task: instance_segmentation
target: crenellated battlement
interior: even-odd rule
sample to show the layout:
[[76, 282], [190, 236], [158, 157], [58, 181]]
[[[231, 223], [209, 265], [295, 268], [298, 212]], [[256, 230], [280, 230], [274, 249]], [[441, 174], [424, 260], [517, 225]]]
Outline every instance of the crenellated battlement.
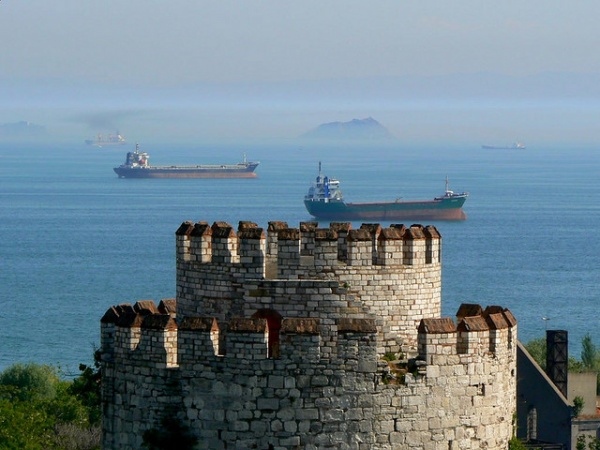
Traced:
[[141, 449], [144, 432], [159, 427], [165, 417], [178, 420], [198, 439], [197, 448], [296, 448], [443, 449], [505, 449], [513, 432], [511, 418], [516, 408], [516, 321], [510, 311], [499, 306], [461, 305], [455, 319], [441, 318], [441, 235], [434, 226], [367, 223], [354, 230], [349, 222], [333, 222], [325, 229], [316, 222], [301, 222], [296, 229], [283, 222], [269, 222], [267, 228], [242, 220], [236, 229], [226, 222], [186, 222], [176, 230], [176, 299], [144, 300], [110, 307], [101, 319], [103, 422], [103, 449]]
[[465, 309], [463, 304], [457, 314], [457, 324], [450, 318], [423, 318], [418, 327], [418, 348], [419, 358], [430, 364], [446, 363], [447, 358], [453, 355], [505, 357], [512, 352], [516, 336], [516, 321], [510, 310], [495, 306], [488, 307], [483, 311], [479, 305], [468, 305], [479, 311], [475, 315], [461, 316]]
[[[233, 317], [252, 310], [272, 309], [290, 317], [332, 316], [377, 317], [380, 324], [378, 338], [380, 352], [405, 352], [417, 346], [416, 329], [421, 318], [439, 316], [441, 309], [441, 235], [434, 226], [393, 224], [384, 228], [379, 223], [363, 224], [355, 230], [350, 223], [332, 222], [328, 228], [319, 228], [317, 222], [301, 222], [298, 228], [289, 227], [286, 222], [269, 222], [267, 230], [252, 222], [240, 221], [236, 232], [229, 223], [216, 221], [211, 225], [204, 221], [195, 223], [188, 221], [182, 223], [176, 232], [178, 317], [213, 316], [225, 324]], [[320, 285], [323, 281], [336, 282], [336, 286]], [[312, 290], [307, 292], [304, 283], [310, 281]], [[299, 298], [293, 305], [288, 298]]]
[[270, 222], [266, 232], [253, 222], [240, 222], [237, 232], [227, 222], [214, 222], [212, 226], [205, 222], [192, 223], [188, 221], [183, 223], [176, 232], [176, 253], [178, 263], [194, 263], [210, 265], [229, 265], [232, 270], [239, 271], [250, 277], [267, 277], [266, 259], [277, 265], [277, 277], [291, 276], [302, 267], [308, 264], [306, 257], [312, 257], [313, 272], [319, 272], [331, 266], [343, 264], [350, 266], [392, 266], [403, 265], [414, 266], [439, 264], [441, 260], [441, 236], [435, 227], [418, 225], [394, 225], [384, 229], [378, 224], [363, 224], [359, 229], [353, 230], [350, 223], [331, 223], [329, 228], [318, 228], [316, 222], [302, 222], [298, 228], [289, 228], [285, 222]]
[[[154, 305], [152, 301], [143, 300], [132, 306], [128, 304], [112, 306], [102, 319], [103, 338], [110, 337], [103, 350], [104, 359], [118, 365], [136, 361], [154, 368], [180, 367], [189, 369], [201, 362], [205, 364], [217, 363], [238, 365], [253, 361], [271, 359], [305, 364], [309, 361], [316, 363], [325, 357], [330, 358], [334, 355], [348, 355], [348, 347], [355, 347], [356, 335], [371, 335], [373, 359], [376, 355], [375, 336], [377, 331], [374, 319], [355, 319], [341, 318], [333, 323], [325, 323], [316, 318], [284, 318], [278, 330], [270, 330], [267, 319], [236, 317], [222, 324], [214, 317], [186, 317], [178, 321]], [[322, 347], [329, 347], [329, 352], [322, 352]], [[335, 340], [331, 342], [331, 332], [335, 333]], [[330, 330], [322, 335], [326, 327]]]
[[[156, 367], [192, 366], [199, 361], [236, 360], [235, 364], [265, 359], [307, 361], [307, 358], [315, 363], [325, 357], [320, 347], [329, 347], [327, 359], [343, 357], [348, 351], [348, 337], [357, 334], [371, 334], [374, 340], [378, 332], [376, 320], [372, 318], [353, 318], [341, 317], [333, 321], [323, 321], [317, 318], [298, 317], [292, 318], [282, 318], [280, 327], [270, 329], [268, 320], [264, 318], [248, 317], [235, 317], [222, 324], [216, 317], [186, 317], [178, 321], [164, 310], [162, 304], [157, 307], [152, 300], [144, 300], [132, 305], [126, 304], [110, 307], [102, 320], [104, 337], [109, 337], [110, 345], [104, 348], [105, 357], [117, 364], [129, 360], [141, 361]], [[484, 357], [505, 358], [511, 353], [516, 336], [516, 320], [508, 309], [492, 306], [474, 316], [460, 317], [457, 325], [451, 318], [423, 318], [418, 327], [418, 352], [415, 357], [429, 365], [446, 364], [449, 356], [463, 356], [459, 364], [469, 364]], [[381, 357], [375, 345], [372, 349], [373, 357]]]

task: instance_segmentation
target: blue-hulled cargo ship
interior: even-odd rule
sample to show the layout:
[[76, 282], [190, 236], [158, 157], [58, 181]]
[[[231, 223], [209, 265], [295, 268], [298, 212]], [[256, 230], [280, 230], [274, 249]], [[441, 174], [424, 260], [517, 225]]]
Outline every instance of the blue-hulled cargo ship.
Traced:
[[169, 166], [153, 166], [149, 164], [149, 157], [148, 153], [140, 151], [138, 143], [136, 146], [135, 151], [127, 153], [125, 163], [112, 169], [121, 178], [256, 178], [255, 170], [260, 162], [247, 162], [245, 156], [242, 162], [234, 164], [213, 164], [191, 165], [179, 166], [175, 165]]
[[344, 202], [339, 180], [321, 175], [321, 163], [319, 163], [319, 173], [314, 184], [310, 188], [304, 199], [304, 204], [310, 215], [318, 219], [327, 220], [343, 220], [347, 221], [360, 220], [466, 220], [466, 215], [462, 208], [469, 194], [467, 192], [455, 193], [449, 189], [448, 179], [446, 179], [446, 189], [442, 195], [431, 200], [397, 200], [385, 202], [353, 203]]

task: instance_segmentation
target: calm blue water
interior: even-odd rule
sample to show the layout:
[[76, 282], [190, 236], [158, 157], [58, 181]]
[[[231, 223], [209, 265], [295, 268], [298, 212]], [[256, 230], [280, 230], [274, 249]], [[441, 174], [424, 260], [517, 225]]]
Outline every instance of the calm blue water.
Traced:
[[324, 174], [340, 178], [346, 198], [352, 201], [403, 198], [430, 198], [441, 193], [448, 174], [452, 188], [472, 193], [465, 206], [467, 222], [434, 223], [443, 235], [443, 314], [453, 316], [460, 303], [498, 304], [510, 308], [519, 321], [519, 334], [522, 341], [544, 336], [545, 328], [569, 330], [570, 354], [579, 358], [581, 338], [588, 332], [600, 347], [598, 310], [600, 271], [600, 158], [595, 148], [530, 148], [525, 151], [483, 151], [478, 148], [404, 147], [302, 147], [296, 144], [169, 146], [145, 147], [155, 164], [214, 162], [237, 162], [245, 151], [250, 159], [261, 160], [256, 180], [120, 180], [111, 169], [122, 162], [126, 149], [98, 149], [77, 145], [0, 145], [0, 371], [17, 360], [57, 364], [67, 373], [75, 371], [80, 362], [90, 363], [93, 347], [99, 343], [99, 320], [110, 304], [175, 297], [174, 232], [183, 220], [225, 220], [236, 226], [239, 220], [252, 220], [265, 227], [270, 220], [284, 220], [292, 226], [309, 219], [301, 201], [322, 160]]

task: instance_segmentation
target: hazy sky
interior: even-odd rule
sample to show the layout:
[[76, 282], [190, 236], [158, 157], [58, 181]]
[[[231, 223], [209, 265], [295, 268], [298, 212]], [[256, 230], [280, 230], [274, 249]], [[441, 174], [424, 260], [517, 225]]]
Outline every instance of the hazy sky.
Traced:
[[[26, 120], [43, 124], [52, 132], [69, 137], [116, 129], [122, 130], [132, 140], [152, 141], [162, 132], [166, 140], [176, 136], [203, 137], [296, 136], [321, 123], [373, 116], [405, 142], [436, 139], [445, 143], [460, 140], [486, 141], [543, 140], [550, 142], [584, 140], [596, 144], [600, 139], [596, 124], [600, 112], [599, 1], [512, 0], [496, 1], [318, 0], [207, 1], [199, 0], [0, 0], [0, 123]], [[549, 108], [546, 96], [559, 99]]]
[[548, 71], [600, 72], [600, 29], [598, 25], [600, 2], [588, 0], [574, 2], [545, 0], [461, 1], [362, 1], [267, 0], [257, 1], [147, 0], [1, 0], [0, 5], [1, 74], [4, 78], [35, 79], [45, 77], [118, 83], [173, 85], [201, 81], [275, 81], [414, 74], [431, 75], [487, 71], [515, 75], [531, 74]]

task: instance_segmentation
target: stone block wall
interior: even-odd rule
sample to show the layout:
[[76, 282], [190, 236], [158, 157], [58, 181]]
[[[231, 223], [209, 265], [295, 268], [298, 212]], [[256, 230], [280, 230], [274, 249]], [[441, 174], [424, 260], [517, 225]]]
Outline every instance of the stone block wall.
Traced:
[[441, 238], [435, 227], [393, 225], [387, 229], [371, 223], [353, 231], [348, 224], [332, 224], [329, 229], [320, 229], [312, 222], [294, 229], [281, 222], [270, 222], [267, 236], [258, 225], [241, 221], [236, 234], [228, 224], [185, 223], [177, 230], [177, 299], [161, 301], [158, 306], [148, 300], [110, 307], [102, 319], [103, 421], [103, 449], [142, 448], [142, 434], [147, 430], [160, 427], [164, 417], [175, 418], [198, 438], [197, 449], [253, 448], [262, 449], [505, 449], [512, 434], [516, 387], [516, 322], [509, 310], [495, 306], [484, 309], [475, 304], [460, 308], [456, 320], [440, 318]]
[[[290, 228], [284, 222], [270, 222], [267, 237], [263, 229], [245, 221], [236, 234], [230, 225], [219, 221], [213, 224], [184, 222], [176, 232], [178, 317], [201, 315], [214, 316], [224, 321], [235, 316], [247, 316], [261, 307], [256, 300], [286, 316], [294, 317], [303, 312], [307, 303], [318, 302], [325, 315], [376, 315], [378, 322], [380, 352], [400, 352], [402, 347], [416, 348], [416, 328], [422, 317], [438, 317], [441, 313], [441, 236], [434, 227], [394, 225], [384, 229], [378, 224], [365, 224], [355, 231], [346, 223], [332, 223], [328, 229], [317, 229], [314, 223], [301, 223], [299, 228]], [[294, 291], [300, 305], [288, 301], [287, 294]], [[338, 304], [326, 304], [329, 294], [337, 295]], [[315, 283], [312, 291], [304, 289], [303, 279]], [[338, 283], [316, 287], [319, 282], [328, 280]], [[287, 297], [279, 298], [282, 292]]]

